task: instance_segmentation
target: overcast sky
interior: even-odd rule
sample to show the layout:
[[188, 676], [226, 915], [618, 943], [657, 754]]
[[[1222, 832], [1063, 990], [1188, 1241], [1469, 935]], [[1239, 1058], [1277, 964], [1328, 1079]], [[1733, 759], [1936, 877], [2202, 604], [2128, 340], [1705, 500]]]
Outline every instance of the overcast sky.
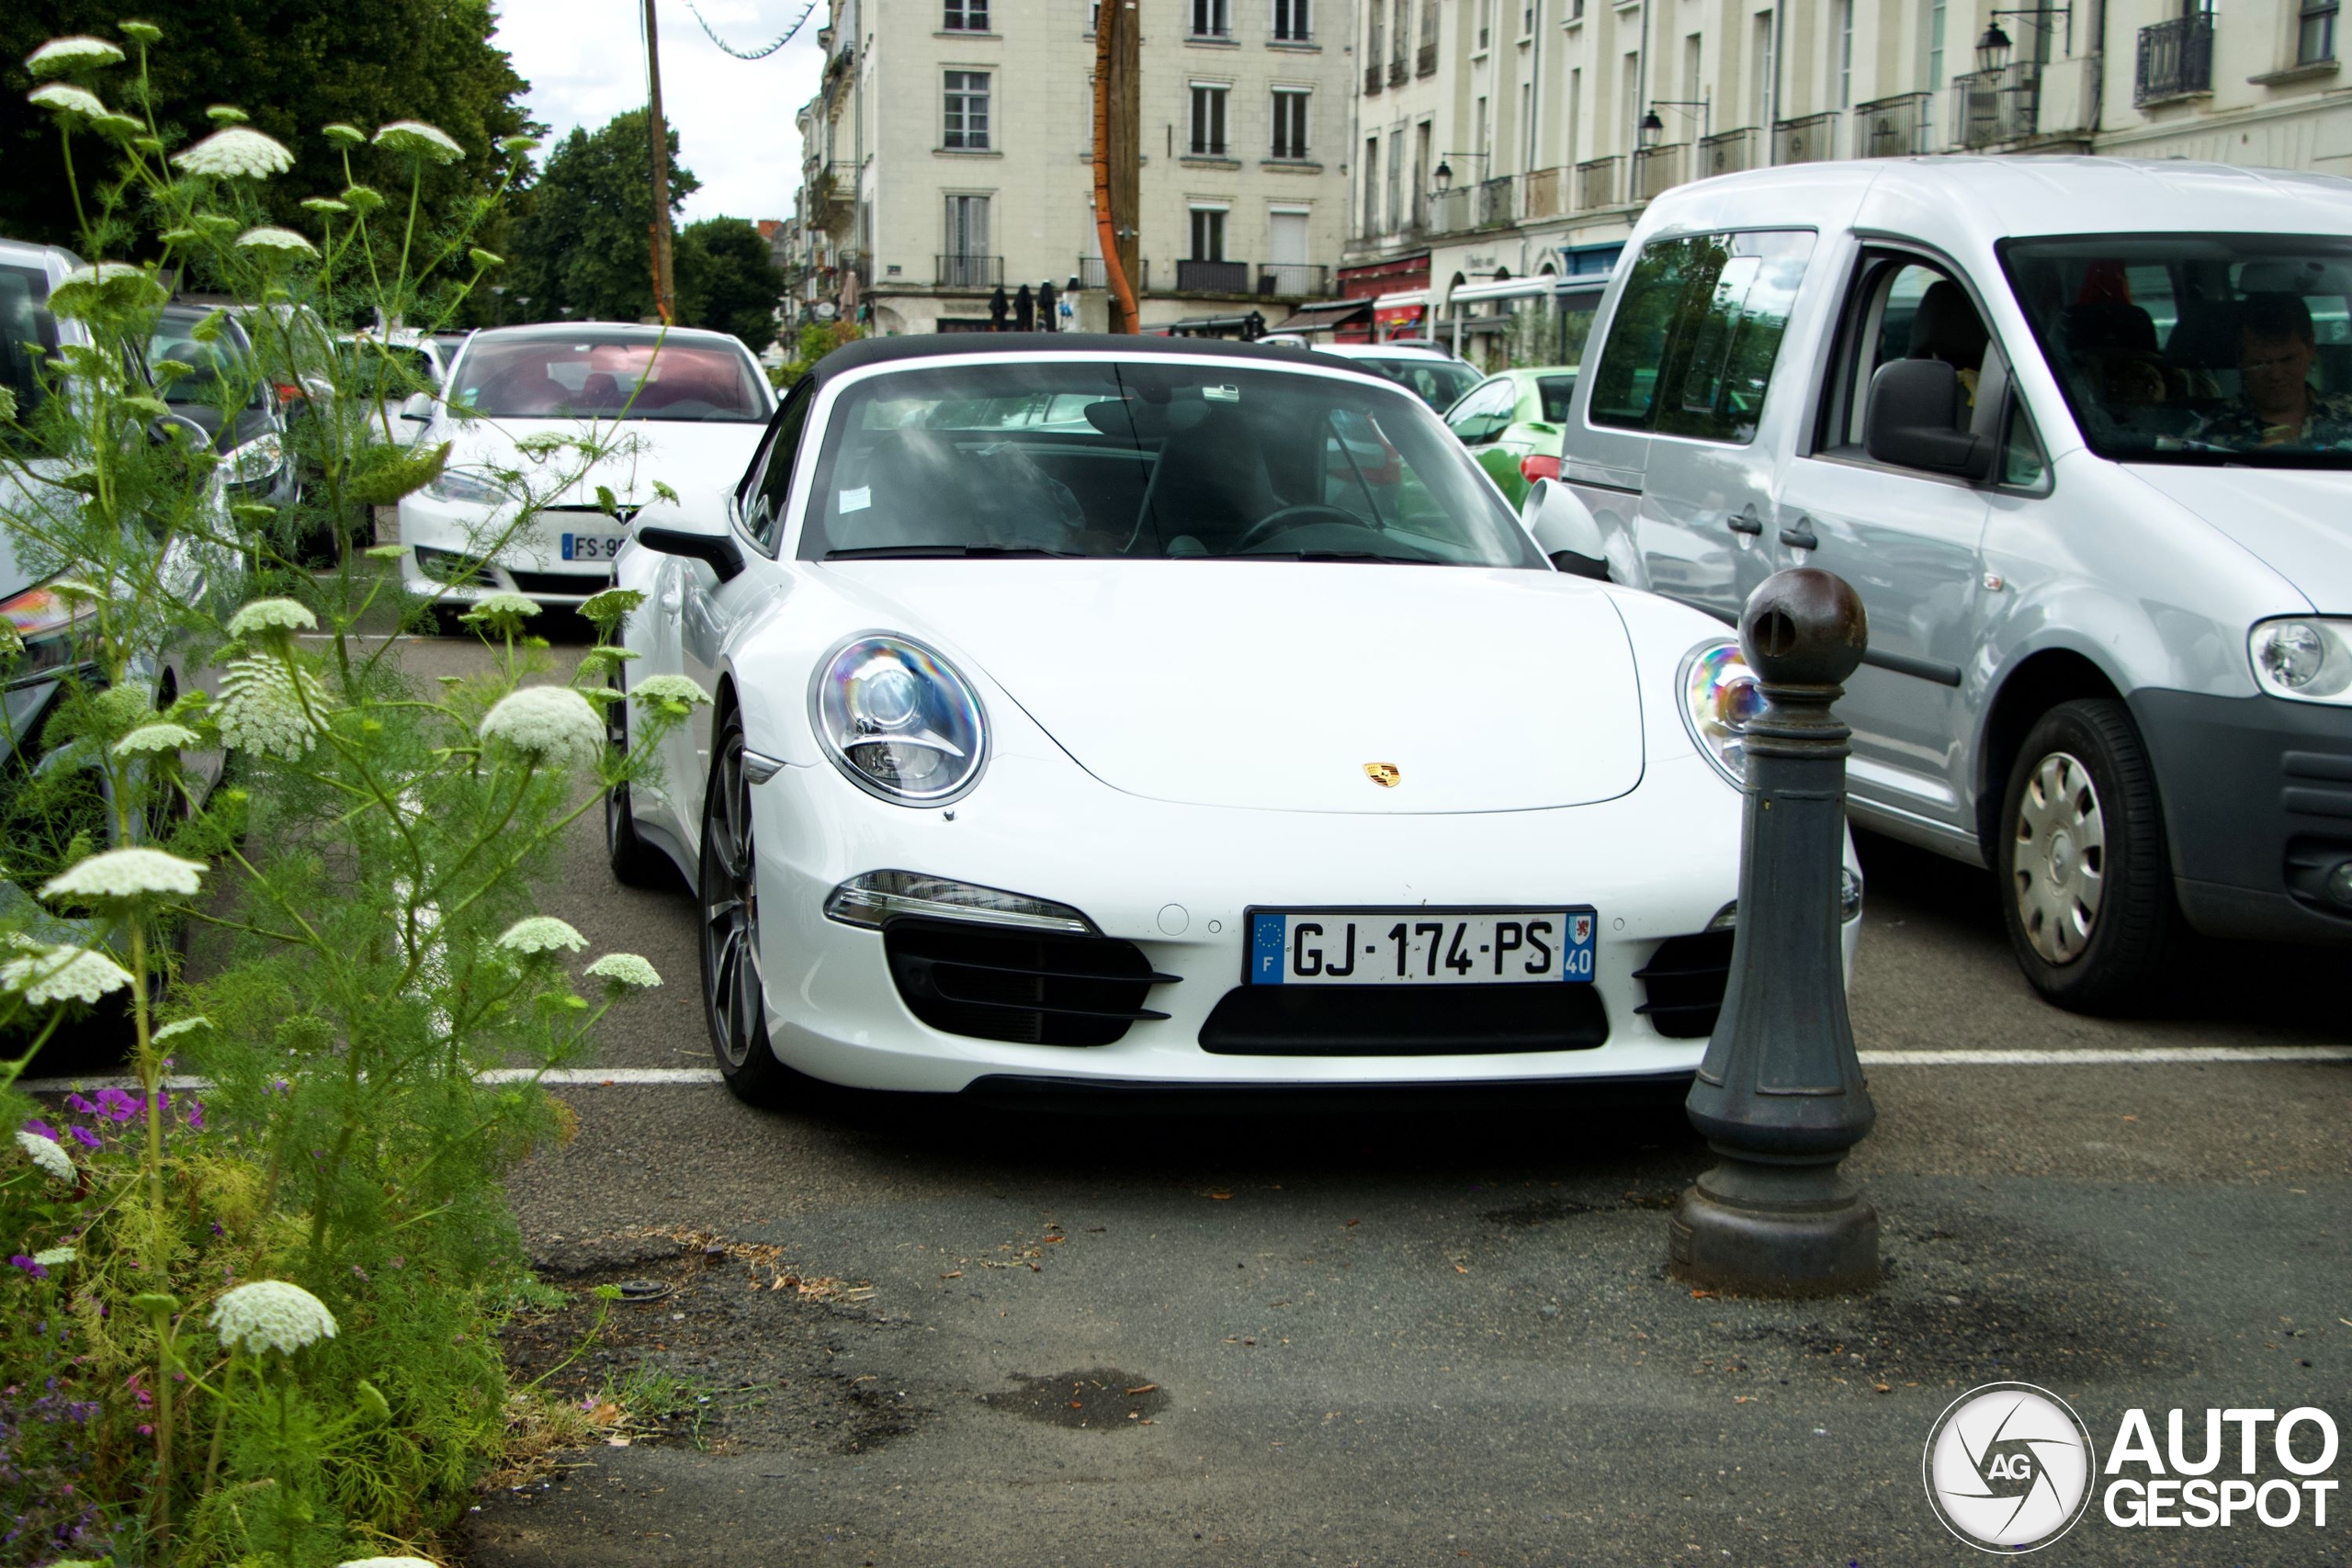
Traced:
[[[816, 91], [823, 64], [815, 34], [829, 17], [823, 0], [792, 43], [760, 62], [738, 61], [713, 45], [684, 0], [657, 0], [665, 113], [679, 140], [681, 160], [703, 183], [684, 207], [688, 220], [720, 215], [755, 220], [790, 216], [801, 154], [793, 115]], [[529, 85], [528, 111], [560, 138], [576, 125], [594, 130], [618, 112], [644, 106], [646, 81], [640, 26], [641, 0], [499, 0], [497, 42]], [[694, 0], [705, 19], [733, 47], [749, 51], [764, 47], [789, 26], [806, 0]]]

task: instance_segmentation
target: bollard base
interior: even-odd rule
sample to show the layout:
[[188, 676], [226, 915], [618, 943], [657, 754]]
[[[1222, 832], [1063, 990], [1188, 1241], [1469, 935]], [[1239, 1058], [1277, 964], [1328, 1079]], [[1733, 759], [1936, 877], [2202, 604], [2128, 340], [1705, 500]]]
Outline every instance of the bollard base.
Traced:
[[1747, 1296], [1806, 1297], [1865, 1292], [1879, 1283], [1878, 1216], [1858, 1190], [1831, 1166], [1796, 1167], [1761, 1165], [1733, 1159], [1705, 1174], [1684, 1193], [1669, 1223], [1669, 1276], [1696, 1284]]

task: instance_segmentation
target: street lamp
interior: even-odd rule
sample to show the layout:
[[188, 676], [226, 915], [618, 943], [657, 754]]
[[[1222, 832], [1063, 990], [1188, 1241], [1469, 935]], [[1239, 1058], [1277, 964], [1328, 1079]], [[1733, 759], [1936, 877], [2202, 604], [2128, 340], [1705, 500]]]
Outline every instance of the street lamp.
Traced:
[[1637, 126], [1637, 141], [1640, 148], [1646, 151], [1655, 147], [1664, 129], [1663, 122], [1654, 104], [1645, 114]]
[[1657, 110], [1663, 107], [1674, 107], [1686, 118], [1698, 118], [1702, 140], [1711, 130], [1711, 99], [1703, 96], [1698, 100], [1652, 100], [1637, 129], [1637, 143], [1645, 151], [1655, 147], [1665, 128]]
[[1436, 187], [1441, 193], [1449, 190], [1454, 175], [1450, 164], [1442, 160], [1435, 169], [1433, 176]]
[[1996, 19], [1978, 41], [1975, 51], [1980, 72], [1987, 73], [1996, 73], [2005, 67], [2013, 44], [2011, 39]]
[[2068, 4], [2041, 7], [1998, 9], [1991, 13], [1987, 30], [1978, 41], [1975, 51], [1980, 70], [1987, 73], [2000, 71], [2007, 64], [2013, 40], [2000, 24], [2001, 17], [2015, 17], [2037, 30], [2036, 60], [2041, 61], [2049, 51], [2041, 46], [2055, 23], [2063, 18], [2065, 38], [2072, 39], [2072, 5]]

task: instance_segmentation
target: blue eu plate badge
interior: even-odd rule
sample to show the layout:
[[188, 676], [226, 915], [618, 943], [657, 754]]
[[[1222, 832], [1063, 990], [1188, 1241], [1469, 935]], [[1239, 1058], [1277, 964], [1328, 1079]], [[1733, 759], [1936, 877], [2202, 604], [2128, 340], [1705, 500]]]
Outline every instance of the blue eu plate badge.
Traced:
[[1591, 983], [1595, 971], [1598, 916], [1591, 906], [1544, 908], [1250, 909], [1249, 983], [1254, 985], [1494, 985], [1555, 982]]

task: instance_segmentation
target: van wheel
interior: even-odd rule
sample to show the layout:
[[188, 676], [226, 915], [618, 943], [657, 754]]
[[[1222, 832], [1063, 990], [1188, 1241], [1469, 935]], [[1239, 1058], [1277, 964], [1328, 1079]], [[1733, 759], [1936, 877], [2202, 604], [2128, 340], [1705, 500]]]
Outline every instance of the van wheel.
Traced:
[[2067, 1010], [2089, 1013], [2118, 1012], [2145, 1005], [2164, 975], [2178, 922], [2153, 768], [2123, 704], [2108, 698], [2062, 703], [2043, 715], [2029, 733], [2013, 764], [2004, 798], [1997, 857], [2005, 919], [2015, 953], [2029, 981], [2045, 998]]

